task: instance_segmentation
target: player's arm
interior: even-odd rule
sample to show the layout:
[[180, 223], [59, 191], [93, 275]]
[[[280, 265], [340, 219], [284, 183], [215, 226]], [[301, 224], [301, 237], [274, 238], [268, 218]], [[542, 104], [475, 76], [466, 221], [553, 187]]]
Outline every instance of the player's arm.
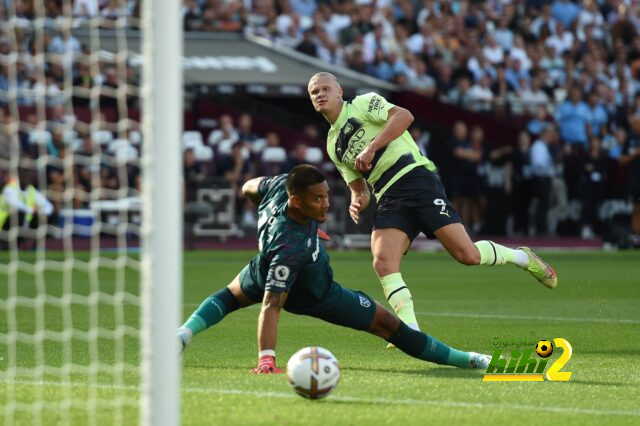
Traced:
[[259, 357], [258, 366], [251, 371], [256, 374], [280, 373], [284, 372], [275, 366], [275, 350], [277, 338], [277, 328], [279, 320], [280, 312], [286, 300], [288, 292], [277, 292], [265, 291], [261, 310], [258, 322], [258, 335]]
[[260, 184], [265, 177], [261, 176], [262, 177], [257, 177], [250, 180], [244, 183], [242, 187], [242, 191], [244, 196], [249, 199], [257, 205], [260, 203], [262, 197], [259, 192], [259, 188]]
[[410, 111], [401, 107], [395, 106], [388, 111], [388, 116], [387, 121], [382, 130], [368, 146], [357, 156], [355, 165], [358, 170], [362, 172], [371, 170], [371, 163], [377, 151], [387, 146], [392, 141], [400, 137], [409, 127], [413, 123], [414, 118]]
[[359, 178], [348, 183], [351, 193], [351, 202], [349, 208], [349, 213], [354, 223], [359, 224], [359, 213], [369, 205], [370, 199], [370, 191], [364, 178]]

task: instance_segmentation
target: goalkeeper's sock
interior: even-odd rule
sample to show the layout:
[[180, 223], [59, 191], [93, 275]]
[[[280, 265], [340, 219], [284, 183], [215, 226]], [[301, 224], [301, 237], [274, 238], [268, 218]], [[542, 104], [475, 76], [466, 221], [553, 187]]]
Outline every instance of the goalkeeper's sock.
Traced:
[[380, 279], [383, 289], [384, 294], [397, 316], [406, 324], [413, 329], [419, 330], [418, 323], [414, 312], [414, 308], [411, 294], [402, 278], [401, 273], [394, 273], [385, 276]]
[[239, 309], [240, 305], [229, 289], [225, 287], [204, 300], [197, 310], [189, 317], [182, 327], [190, 330], [193, 336], [216, 324], [220, 321], [227, 315], [235, 310]]
[[506, 263], [511, 263], [525, 269], [529, 263], [529, 257], [527, 253], [522, 250], [509, 248], [487, 240], [482, 240], [475, 243], [480, 253], [480, 265], [487, 265], [489, 266], [502, 265]]
[[462, 351], [452, 348], [433, 337], [423, 332], [412, 329], [402, 322], [400, 327], [386, 340], [396, 346], [396, 347], [412, 357], [438, 364], [447, 365], [463, 368], [470, 368], [470, 353]]

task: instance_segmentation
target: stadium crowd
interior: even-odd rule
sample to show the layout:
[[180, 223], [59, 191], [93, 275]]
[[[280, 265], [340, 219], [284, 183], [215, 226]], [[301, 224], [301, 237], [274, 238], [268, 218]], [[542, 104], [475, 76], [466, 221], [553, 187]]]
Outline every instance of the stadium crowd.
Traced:
[[[479, 232], [493, 216], [494, 203], [486, 202], [487, 189], [502, 183], [502, 192], [513, 193], [514, 231], [526, 234], [532, 228], [538, 233], [556, 232], [545, 211], [577, 198], [583, 201], [582, 237], [593, 237], [596, 209], [605, 195], [626, 195], [627, 188], [611, 188], [613, 175], [627, 165], [632, 196], [640, 192], [640, 4], [624, 0], [488, 1], [380, 0], [328, 1], [296, 0], [184, 0], [183, 15], [185, 31], [228, 31], [253, 33], [333, 65], [344, 66], [399, 85], [404, 88], [482, 113], [520, 115], [527, 124], [517, 142], [510, 147], [495, 149], [485, 142], [482, 127], [467, 129], [465, 123], [456, 123], [448, 146], [449, 160], [440, 164], [447, 188], [467, 225]], [[46, 184], [60, 192], [72, 181], [79, 194], [88, 194], [95, 185], [121, 195], [124, 184], [135, 193], [139, 180], [137, 160], [141, 135], [131, 123], [118, 127], [110, 117], [100, 117], [98, 128], [85, 126], [63, 106], [69, 89], [73, 92], [73, 106], [91, 108], [97, 104], [119, 110], [119, 116], [126, 116], [126, 108], [137, 108], [138, 71], [129, 64], [112, 60], [92, 67], [86, 46], [71, 34], [45, 25], [42, 45], [37, 44], [28, 22], [44, 13], [53, 23], [63, 12], [81, 18], [102, 17], [101, 25], [107, 27], [121, 17], [136, 25], [140, 1], [94, 0], [46, 1], [41, 11], [32, 0], [4, 1], [0, 2], [0, 21], [14, 15], [15, 31], [0, 33], [0, 55], [6, 58], [17, 49], [16, 67], [0, 64], [0, 106], [7, 107], [10, 93], [17, 93], [17, 106], [33, 112], [37, 100], [44, 98], [49, 111], [47, 130], [37, 126], [36, 112], [27, 114], [20, 124], [20, 146], [27, 159], [46, 153], [62, 164], [66, 155], [74, 155], [74, 179], [64, 178], [60, 166], [49, 166]], [[314, 147], [322, 147], [317, 128], [305, 129], [318, 144], [309, 148], [303, 143], [289, 157], [282, 149], [276, 133], [257, 135], [251, 132], [251, 116], [243, 115], [235, 124], [230, 116], [219, 117], [217, 128], [200, 140], [194, 133], [184, 138], [187, 198], [192, 197], [195, 183], [211, 176], [227, 180], [237, 191], [243, 181], [259, 173], [282, 171], [299, 161], [322, 161]], [[95, 165], [88, 158], [101, 146], [106, 159]], [[530, 198], [537, 200], [532, 226], [526, 217]], [[246, 225], [253, 224], [248, 208], [241, 213]], [[0, 107], [2, 123], [9, 125], [12, 118]], [[8, 142], [0, 143], [0, 156], [8, 157]], [[87, 205], [87, 195], [75, 198], [74, 206]], [[49, 53], [47, 62], [37, 60], [41, 48]], [[449, 170], [465, 170], [462, 177], [450, 175]], [[15, 81], [17, 92], [10, 91], [10, 81]], [[126, 173], [118, 172], [121, 164], [126, 164]], [[59, 207], [62, 200], [53, 198], [54, 206]]]

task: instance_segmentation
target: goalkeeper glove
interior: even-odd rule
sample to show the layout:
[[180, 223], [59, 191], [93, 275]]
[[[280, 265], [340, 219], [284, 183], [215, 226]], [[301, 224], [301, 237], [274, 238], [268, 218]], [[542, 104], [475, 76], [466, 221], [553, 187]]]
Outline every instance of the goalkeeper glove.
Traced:
[[258, 363], [257, 367], [251, 370], [251, 374], [279, 374], [284, 372], [283, 370], [276, 367], [275, 364], [275, 357], [270, 355], [264, 355], [259, 357]]

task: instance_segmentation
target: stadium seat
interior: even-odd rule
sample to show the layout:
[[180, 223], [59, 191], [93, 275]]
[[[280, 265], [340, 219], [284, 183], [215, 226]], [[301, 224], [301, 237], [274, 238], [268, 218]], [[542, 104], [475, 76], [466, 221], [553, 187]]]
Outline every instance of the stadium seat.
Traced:
[[193, 147], [193, 146], [198, 145], [202, 146], [204, 144], [202, 134], [198, 131], [185, 131], [182, 136], [182, 141], [185, 148], [189, 145]]
[[262, 161], [266, 163], [284, 163], [287, 159], [287, 155], [285, 149], [281, 147], [268, 147], [263, 150], [262, 157]]
[[138, 159], [138, 151], [131, 145], [126, 146], [122, 145], [117, 148], [114, 153], [117, 162], [121, 164], [124, 163], [135, 161]]
[[309, 163], [314, 164], [321, 164], [324, 158], [323, 152], [320, 148], [314, 147], [308, 147], [305, 153], [305, 155], [304, 159]]
[[281, 147], [268, 147], [263, 150], [262, 157], [261, 156], [263, 173], [265, 175], [274, 175], [278, 174], [282, 172], [282, 167], [287, 159], [287, 155], [285, 150]]
[[46, 130], [35, 130], [30, 133], [29, 137], [29, 141], [31, 144], [44, 145], [48, 144], [52, 140], [52, 136], [50, 132]]
[[92, 137], [93, 141], [101, 145], [106, 145], [110, 143], [113, 139], [113, 135], [110, 131], [106, 130], [100, 130], [92, 132]]
[[196, 139], [183, 139], [183, 150], [190, 149], [196, 150], [197, 149], [204, 146], [202, 142]]
[[128, 139], [116, 139], [111, 142], [110, 142], [108, 146], [107, 151], [113, 154], [115, 154], [121, 149], [132, 147], [133, 148], [131, 144]]
[[257, 154], [261, 153], [267, 144], [267, 142], [265, 138], [260, 138], [251, 142], [251, 152], [255, 154]]
[[129, 133], [128, 138], [130, 142], [134, 145], [140, 145], [140, 144], [142, 140], [142, 135], [140, 131], [136, 130], [131, 130]]
[[212, 160], [214, 156], [213, 149], [208, 146], [200, 145], [194, 147], [194, 154], [196, 161], [203, 162], [207, 162]]

